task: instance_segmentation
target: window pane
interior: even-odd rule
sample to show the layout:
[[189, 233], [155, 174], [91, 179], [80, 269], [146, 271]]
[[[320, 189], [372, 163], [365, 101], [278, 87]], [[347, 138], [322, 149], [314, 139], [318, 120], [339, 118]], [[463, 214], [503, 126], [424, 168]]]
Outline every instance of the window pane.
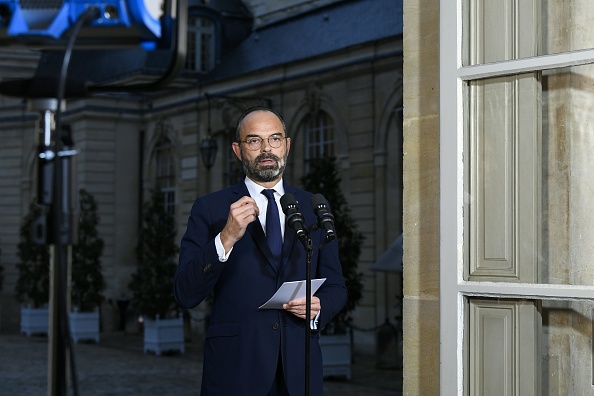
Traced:
[[197, 45], [197, 40], [196, 33], [188, 29], [187, 40], [187, 44], [186, 63], [185, 68], [189, 70], [196, 70]]
[[543, 131], [542, 154], [542, 170], [543, 174], [542, 191], [542, 264], [541, 276], [544, 283], [553, 283], [583, 285], [594, 285], [594, 209], [593, 203], [594, 179], [591, 174], [594, 167], [594, 137], [592, 130], [594, 115], [592, 108], [594, 93], [591, 89], [594, 76], [594, 65], [581, 66], [550, 71], [543, 75], [542, 127]]
[[463, 65], [479, 64], [573, 51], [594, 48], [594, 29], [590, 29], [594, 16], [594, 8], [591, 1], [575, 0], [465, 0], [466, 15], [463, 26], [465, 41]]
[[210, 32], [203, 32], [200, 37], [200, 71], [207, 71], [211, 69], [214, 65], [214, 35]]
[[469, 276], [471, 280], [487, 280], [537, 282], [539, 201], [540, 163], [538, 155], [540, 146], [540, 113], [537, 106], [540, 96], [540, 82], [535, 74], [502, 77], [472, 82], [469, 86], [469, 105], [468, 148], [470, 155], [465, 156], [466, 162], [469, 213], [466, 230], [469, 246]]
[[539, 333], [541, 320], [538, 314], [538, 302], [526, 300], [514, 300], [470, 298], [467, 309], [468, 335], [465, 348], [468, 352], [466, 375], [468, 394], [472, 396], [511, 395], [536, 396], [538, 386], [536, 382], [538, 377], [540, 357]]
[[175, 181], [175, 170], [174, 159], [171, 150], [170, 146], [161, 146], [156, 149], [156, 156], [157, 182], [160, 188], [164, 188], [173, 186]]
[[532, 395], [591, 395], [593, 383], [592, 377], [593, 367], [592, 339], [594, 303], [590, 302], [540, 300], [514, 300], [479, 298], [469, 299], [468, 311], [469, 335], [466, 347], [468, 351], [468, 374], [466, 379], [470, 395], [492, 395], [511, 394]]
[[214, 25], [212, 21], [203, 17], [190, 16], [188, 19], [187, 46], [186, 65], [186, 69], [199, 72], [206, 72], [210, 70], [214, 67], [215, 54], [214, 35]]
[[164, 205], [167, 212], [173, 215], [175, 208], [175, 167], [174, 158], [170, 141], [164, 140], [159, 143], [155, 149], [156, 182], [158, 187], [164, 195]]
[[468, 279], [481, 280], [594, 286], [594, 206], [592, 197], [594, 190], [594, 135], [591, 130], [594, 123], [594, 92], [591, 88], [594, 80], [594, 64], [535, 73], [474, 81], [468, 85], [468, 118], [465, 166], [468, 213], [465, 231], [468, 247], [468, 264], [466, 268]]
[[334, 122], [328, 114], [320, 111], [316, 116], [310, 116], [304, 124], [304, 128], [303, 132], [305, 137], [305, 156], [306, 162], [313, 159], [325, 157], [330, 157], [334, 156]]
[[172, 215], [176, 214], [175, 213], [175, 190], [172, 188], [164, 188], [162, 190], [164, 201], [164, 207], [166, 212]]
[[562, 301], [542, 301], [542, 348], [541, 365], [542, 395], [557, 395], [561, 393], [569, 395], [587, 395], [592, 394], [593, 378], [593, 367], [592, 340], [594, 303], [590, 302]]

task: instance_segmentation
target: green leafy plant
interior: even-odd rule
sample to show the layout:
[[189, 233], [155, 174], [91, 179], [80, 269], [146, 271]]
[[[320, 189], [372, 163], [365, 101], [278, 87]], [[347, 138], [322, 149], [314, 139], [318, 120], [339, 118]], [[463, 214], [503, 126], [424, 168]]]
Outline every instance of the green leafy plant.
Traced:
[[133, 274], [129, 287], [132, 293], [131, 304], [149, 319], [154, 319], [158, 316], [162, 319], [167, 317], [178, 308], [173, 295], [173, 277], [177, 267], [175, 260], [178, 249], [175, 237], [176, 236], [174, 217], [165, 210], [163, 194], [156, 189], [152, 191], [150, 200], [143, 206], [143, 226], [140, 233], [138, 245], [136, 249], [138, 260], [137, 271]]
[[103, 292], [106, 287], [106, 283], [103, 275], [100, 257], [103, 251], [104, 243], [103, 239], [99, 237], [97, 227], [99, 223], [99, 218], [97, 212], [97, 205], [93, 196], [82, 188], [79, 192], [80, 213], [80, 217], [78, 229], [78, 243], [73, 246], [72, 255], [72, 285], [71, 300], [72, 306], [82, 312], [89, 312], [95, 310], [104, 300]]
[[351, 314], [363, 296], [363, 274], [358, 271], [358, 263], [364, 238], [362, 234], [357, 230], [357, 225], [352, 216], [340, 186], [341, 180], [338, 163], [333, 156], [311, 160], [309, 173], [301, 178], [303, 188], [314, 193], [320, 193], [327, 199], [334, 217], [334, 221], [342, 270], [348, 292], [347, 302], [344, 308], [335, 316], [328, 332], [334, 331], [339, 332], [352, 321]]
[[48, 245], [39, 245], [34, 242], [33, 233], [34, 222], [42, 213], [42, 208], [34, 204], [30, 204], [29, 212], [25, 217], [23, 223], [20, 229], [21, 242], [17, 245], [17, 253], [20, 260], [17, 265], [18, 275], [15, 291], [17, 300], [23, 304], [27, 304], [34, 308], [40, 308], [49, 302], [49, 294], [50, 258]]

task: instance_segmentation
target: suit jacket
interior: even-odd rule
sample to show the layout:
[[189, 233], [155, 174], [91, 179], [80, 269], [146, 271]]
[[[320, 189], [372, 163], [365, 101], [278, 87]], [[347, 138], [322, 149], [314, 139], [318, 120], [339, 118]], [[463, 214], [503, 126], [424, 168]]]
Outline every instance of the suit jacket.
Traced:
[[[193, 205], [185, 234], [182, 239], [179, 264], [175, 277], [175, 296], [178, 303], [187, 310], [196, 306], [213, 291], [212, 310], [205, 340], [202, 385], [202, 395], [266, 395], [270, 389], [277, 369], [277, 359], [281, 357], [286, 383], [291, 395], [305, 394], [305, 327], [310, 323], [282, 310], [258, 310], [259, 306], [266, 302], [284, 282], [306, 279], [306, 251], [293, 229], [286, 226], [280, 267], [275, 264], [261, 224], [257, 219], [249, 225], [244, 236], [235, 244], [227, 262], [220, 262], [216, 250], [214, 240], [226, 224], [231, 204], [249, 193], [243, 180], [235, 186], [198, 198]], [[310, 232], [313, 244], [311, 272], [313, 278], [327, 278], [316, 294], [322, 304], [317, 329], [322, 329], [345, 304], [347, 293], [338, 256], [337, 242], [333, 241], [318, 250], [325, 234], [320, 229]], [[323, 376], [318, 331], [312, 331], [310, 350], [310, 395], [321, 395]], [[307, 227], [318, 222], [310, 204], [311, 193], [284, 184], [285, 192], [295, 195]]]

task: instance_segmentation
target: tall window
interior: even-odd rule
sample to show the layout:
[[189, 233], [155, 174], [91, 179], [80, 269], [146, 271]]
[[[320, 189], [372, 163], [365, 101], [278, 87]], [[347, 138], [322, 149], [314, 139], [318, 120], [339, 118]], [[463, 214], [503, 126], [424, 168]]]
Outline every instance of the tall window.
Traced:
[[162, 139], [156, 147], [155, 149], [156, 169], [156, 180], [157, 186], [164, 195], [164, 205], [167, 212], [174, 215], [175, 207], [175, 168], [174, 157], [172, 151], [171, 142], [167, 139]]
[[215, 53], [215, 44], [214, 23], [209, 19], [199, 16], [188, 16], [187, 46], [186, 69], [197, 72], [206, 72], [210, 70], [214, 67]]
[[305, 155], [306, 173], [309, 169], [309, 164], [311, 160], [326, 157], [331, 157], [335, 155], [334, 144], [335, 141], [334, 124], [333, 120], [326, 112], [320, 111], [315, 115], [311, 115], [306, 118], [303, 124], [303, 135], [305, 138]]
[[442, 0], [440, 10], [441, 27], [440, 38], [440, 282], [441, 351], [440, 388], [443, 395], [516, 395], [591, 394], [593, 389], [594, 267], [592, 260], [594, 206], [591, 196], [594, 185], [591, 170], [594, 166], [594, 143], [591, 130], [593, 124], [594, 36], [591, 26], [594, 10], [592, 2], [523, 0], [467, 0], [457, 3], [457, 8]]

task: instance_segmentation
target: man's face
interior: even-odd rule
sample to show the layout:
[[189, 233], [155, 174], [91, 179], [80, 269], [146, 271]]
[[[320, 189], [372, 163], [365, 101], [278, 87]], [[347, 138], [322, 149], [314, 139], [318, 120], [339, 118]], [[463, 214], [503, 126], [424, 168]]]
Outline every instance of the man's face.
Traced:
[[[285, 134], [282, 123], [275, 114], [267, 111], [256, 111], [247, 115], [243, 121], [240, 136], [241, 142], [233, 142], [233, 149], [236, 155], [242, 162], [244, 171], [249, 178], [256, 182], [274, 184], [281, 178], [286, 166], [290, 145], [290, 138], [282, 139], [278, 148], [271, 147], [270, 142], [276, 137], [284, 138]], [[263, 139], [260, 147], [256, 150], [250, 149], [250, 145], [244, 142], [248, 139]]]

